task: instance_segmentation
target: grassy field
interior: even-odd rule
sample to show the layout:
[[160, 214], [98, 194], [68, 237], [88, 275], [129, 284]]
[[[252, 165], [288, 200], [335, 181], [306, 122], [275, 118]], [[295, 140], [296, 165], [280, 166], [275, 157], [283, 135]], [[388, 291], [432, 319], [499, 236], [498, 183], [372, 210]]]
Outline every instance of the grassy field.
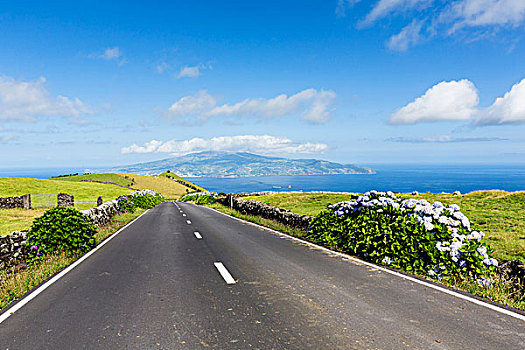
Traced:
[[[521, 259], [525, 262], [525, 192], [483, 191], [457, 196], [449, 194], [439, 194], [425, 193], [415, 196], [408, 194], [402, 194], [401, 197], [424, 198], [431, 202], [440, 201], [446, 205], [457, 204], [461, 207], [462, 212], [467, 215], [476, 228], [486, 233], [485, 241], [495, 250], [493, 256], [499, 260]], [[349, 195], [331, 194], [311, 194], [307, 193], [295, 194], [288, 194], [284, 193], [261, 196], [247, 197], [243, 199], [253, 199], [286, 209], [304, 215], [315, 215], [325, 208], [329, 204], [349, 199]]]
[[166, 198], [176, 199], [187, 193], [187, 187], [172, 180], [166, 177], [154, 176], [150, 176], [131, 174], [118, 174], [122, 176], [127, 176], [132, 178], [136, 181], [132, 188], [141, 189], [150, 189], [162, 194]]
[[54, 177], [50, 179], [54, 180], [65, 181], [78, 182], [84, 180], [92, 180], [97, 181], [110, 182], [118, 184], [123, 186], [132, 187], [134, 183], [133, 180], [133, 176], [126, 176], [118, 174], [110, 173], [106, 173], [102, 174], [94, 174], [76, 175], [70, 176]]
[[0, 179], [0, 197], [18, 196], [25, 194], [32, 194], [32, 206], [35, 208], [30, 210], [20, 209], [4, 209], [0, 210], [0, 236], [5, 235], [17, 230], [25, 230], [29, 228], [34, 218], [41, 216], [46, 209], [52, 207], [56, 206], [56, 194], [60, 192], [71, 194], [75, 196], [75, 208], [81, 210], [90, 208], [96, 206], [97, 197], [101, 195], [104, 201], [113, 199], [119, 196], [131, 193], [133, 191], [117, 186], [104, 184], [84, 182], [73, 182], [57, 180], [34, 179], [28, 178], [10, 178], [4, 177]]

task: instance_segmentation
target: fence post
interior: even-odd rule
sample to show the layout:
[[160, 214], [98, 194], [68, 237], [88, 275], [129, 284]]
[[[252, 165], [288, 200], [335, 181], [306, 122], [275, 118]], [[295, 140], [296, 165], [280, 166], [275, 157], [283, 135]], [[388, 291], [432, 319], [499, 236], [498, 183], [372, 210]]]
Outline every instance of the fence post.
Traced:
[[73, 207], [74, 205], [74, 197], [75, 196], [64, 193], [58, 193], [57, 196], [57, 206], [60, 207]]
[[23, 204], [23, 208], [26, 209], [31, 209], [31, 195], [29, 194], [28, 194], [21, 196], [22, 198]]

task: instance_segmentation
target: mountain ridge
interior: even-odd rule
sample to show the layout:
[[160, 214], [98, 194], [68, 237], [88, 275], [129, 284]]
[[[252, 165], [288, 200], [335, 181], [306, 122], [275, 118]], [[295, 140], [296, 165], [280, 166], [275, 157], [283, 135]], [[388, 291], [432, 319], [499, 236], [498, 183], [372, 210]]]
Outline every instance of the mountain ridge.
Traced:
[[149, 175], [157, 175], [167, 170], [184, 177], [233, 177], [275, 175], [318, 175], [341, 174], [375, 174], [374, 169], [350, 164], [343, 164], [317, 159], [297, 159], [260, 155], [247, 152], [235, 152], [205, 151], [187, 154], [183, 156], [167, 158], [162, 160], [134, 164], [104, 170], [114, 172], [126, 172]]

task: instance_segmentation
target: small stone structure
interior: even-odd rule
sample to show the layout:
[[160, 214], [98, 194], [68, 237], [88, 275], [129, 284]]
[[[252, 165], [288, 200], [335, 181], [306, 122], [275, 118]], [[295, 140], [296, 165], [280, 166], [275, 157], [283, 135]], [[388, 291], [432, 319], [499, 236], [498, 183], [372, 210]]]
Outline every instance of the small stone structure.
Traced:
[[0, 269], [5, 270], [19, 265], [24, 264], [27, 259], [28, 255], [28, 251], [25, 249], [25, 245], [27, 236], [27, 232], [23, 231], [16, 231], [7, 236], [0, 237]]
[[308, 230], [309, 224], [313, 217], [311, 216], [303, 216], [281, 208], [271, 206], [265, 203], [251, 200], [244, 200], [231, 195], [230, 195], [217, 198], [217, 202], [232, 208], [245, 214], [256, 215], [268, 219], [276, 221], [285, 225], [293, 227], [304, 231]]
[[64, 193], [58, 193], [57, 196], [57, 206], [60, 207], [74, 207], [74, 197], [75, 196]]
[[117, 204], [117, 200], [114, 200], [103, 203], [95, 208], [80, 211], [87, 216], [95, 226], [102, 226], [107, 224], [111, 221], [112, 217], [119, 213], [119, 209]]
[[18, 197], [0, 197], [0, 209], [11, 209], [16, 208], [31, 209], [31, 196], [30, 194], [26, 194]]

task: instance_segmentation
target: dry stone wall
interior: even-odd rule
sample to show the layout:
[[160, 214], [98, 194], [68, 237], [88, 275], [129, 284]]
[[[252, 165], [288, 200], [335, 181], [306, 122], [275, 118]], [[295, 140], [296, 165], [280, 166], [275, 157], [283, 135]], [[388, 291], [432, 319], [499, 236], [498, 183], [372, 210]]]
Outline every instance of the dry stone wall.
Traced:
[[11, 209], [16, 208], [31, 209], [31, 196], [28, 194], [17, 197], [0, 197], [0, 209]]
[[0, 269], [5, 269], [6, 270], [19, 265], [24, 264], [28, 256], [28, 252], [25, 248], [25, 245], [27, 236], [27, 232], [23, 231], [16, 231], [7, 236], [0, 237]]
[[285, 225], [293, 227], [304, 231], [308, 230], [309, 224], [313, 217], [311, 216], [303, 216], [281, 208], [271, 206], [265, 203], [251, 200], [244, 200], [228, 194], [228, 196], [220, 197], [216, 200], [222, 204], [230, 207], [245, 214], [256, 215], [268, 219], [276, 221]]
[[116, 200], [112, 200], [104, 203], [94, 208], [80, 211], [87, 216], [95, 226], [102, 226], [107, 224], [111, 221], [112, 217], [119, 213], [119, 209]]

